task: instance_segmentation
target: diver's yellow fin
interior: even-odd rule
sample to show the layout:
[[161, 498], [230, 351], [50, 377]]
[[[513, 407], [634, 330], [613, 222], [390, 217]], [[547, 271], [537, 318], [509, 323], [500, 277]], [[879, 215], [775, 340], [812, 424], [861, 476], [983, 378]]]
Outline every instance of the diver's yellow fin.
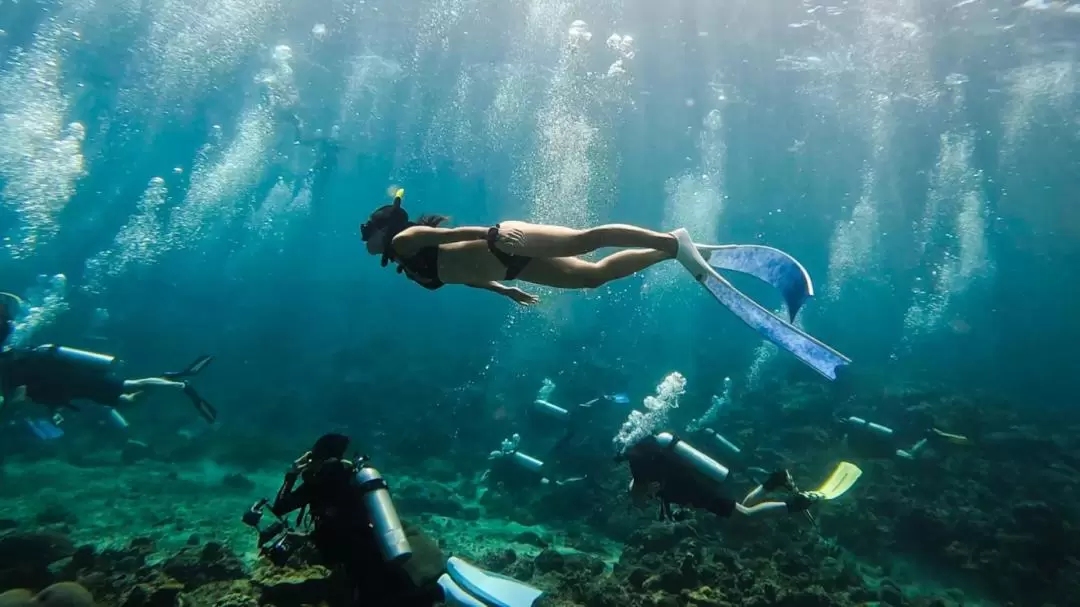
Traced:
[[833, 472], [817, 491], [823, 495], [823, 499], [828, 500], [834, 499], [844, 494], [852, 487], [862, 474], [862, 470], [850, 462], [841, 462]]
[[963, 446], [969, 446], [974, 443], [968, 437], [961, 435], [948, 433], [933, 427], [932, 431], [939, 437], [953, 444]]

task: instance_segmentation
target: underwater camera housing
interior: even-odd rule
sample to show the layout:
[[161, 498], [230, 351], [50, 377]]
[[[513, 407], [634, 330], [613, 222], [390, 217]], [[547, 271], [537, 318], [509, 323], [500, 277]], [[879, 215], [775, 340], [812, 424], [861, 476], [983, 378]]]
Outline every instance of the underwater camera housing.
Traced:
[[278, 518], [267, 522], [264, 518], [264, 511], [269, 503], [269, 499], [263, 498], [253, 504], [242, 516], [243, 523], [256, 530], [258, 534], [259, 554], [266, 557], [274, 565], [280, 567], [285, 565], [288, 561], [308, 540], [307, 535], [295, 531], [285, 519]]

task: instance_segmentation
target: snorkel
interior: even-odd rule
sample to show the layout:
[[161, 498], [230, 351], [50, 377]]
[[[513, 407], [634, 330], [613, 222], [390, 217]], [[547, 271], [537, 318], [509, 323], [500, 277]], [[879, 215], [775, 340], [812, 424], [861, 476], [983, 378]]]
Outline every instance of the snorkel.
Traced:
[[393, 260], [392, 239], [400, 232], [409, 226], [409, 214], [400, 206], [405, 193], [404, 189], [400, 188], [395, 191], [392, 205], [385, 205], [377, 209], [372, 213], [367, 222], [361, 224], [360, 228], [362, 240], [367, 243], [378, 230], [385, 230], [381, 266], [385, 267]]

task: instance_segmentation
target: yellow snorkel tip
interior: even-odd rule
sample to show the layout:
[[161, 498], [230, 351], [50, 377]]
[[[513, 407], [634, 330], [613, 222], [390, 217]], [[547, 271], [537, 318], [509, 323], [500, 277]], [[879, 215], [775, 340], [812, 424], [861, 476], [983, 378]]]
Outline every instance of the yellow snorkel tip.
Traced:
[[402, 188], [398, 188], [395, 193], [394, 195], [395, 199], [399, 200], [403, 198], [405, 194], [405, 190]]

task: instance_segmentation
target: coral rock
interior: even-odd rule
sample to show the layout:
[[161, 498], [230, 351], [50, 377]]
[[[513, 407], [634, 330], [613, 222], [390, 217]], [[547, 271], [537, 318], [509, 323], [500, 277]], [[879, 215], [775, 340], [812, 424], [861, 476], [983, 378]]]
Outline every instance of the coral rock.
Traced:
[[15, 589], [0, 593], [0, 607], [30, 607], [34, 605], [34, 596], [31, 591], [24, 589]]
[[694, 590], [684, 591], [683, 595], [689, 605], [697, 607], [731, 607], [731, 603], [727, 602], [724, 595], [708, 586], [703, 586]]
[[200, 550], [196, 548], [184, 548], [176, 555], [165, 563], [163, 568], [166, 574], [181, 582], [187, 587], [193, 587], [214, 581], [227, 581], [239, 579], [245, 577], [245, 569], [242, 562], [233, 554], [217, 543], [208, 543]]
[[535, 569], [541, 573], [545, 573], [553, 571], [562, 571], [565, 564], [564, 556], [560, 553], [550, 549], [546, 549], [536, 556], [534, 560]]
[[179, 597], [182, 604], [188, 607], [256, 607], [260, 604], [257, 598], [258, 590], [248, 581], [217, 582], [211, 582], [189, 592], [185, 592]]
[[268, 603], [278, 605], [318, 604], [325, 601], [331, 592], [330, 571], [320, 566], [314, 565], [296, 569], [288, 567], [283, 568], [268, 566], [257, 568], [252, 577], [253, 584], [260, 592], [260, 603]]
[[0, 537], [0, 569], [45, 567], [54, 562], [72, 556], [75, 552], [74, 543], [63, 534], [47, 532], [41, 533], [13, 533]]
[[60, 582], [43, 589], [34, 599], [35, 603], [44, 607], [94, 607], [95, 603], [93, 598], [89, 591], [78, 583], [70, 582]]

